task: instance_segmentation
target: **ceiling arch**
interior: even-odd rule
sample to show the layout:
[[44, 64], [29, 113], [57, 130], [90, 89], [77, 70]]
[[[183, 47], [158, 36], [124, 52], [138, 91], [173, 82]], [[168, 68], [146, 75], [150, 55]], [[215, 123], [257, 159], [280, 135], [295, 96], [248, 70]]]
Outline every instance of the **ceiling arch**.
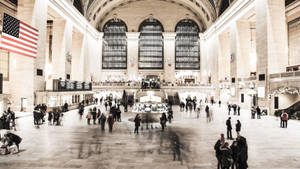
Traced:
[[[205, 29], [208, 27], [216, 20], [217, 16], [215, 6], [213, 0], [155, 0], [158, 1], [162, 1], [170, 3], [175, 4], [188, 10], [194, 15], [204, 28]], [[89, 0], [89, 8], [87, 9], [86, 16], [89, 21], [96, 27], [99, 25], [102, 25], [106, 17], [107, 16], [114, 12], [117, 8], [126, 6], [127, 5], [131, 3], [142, 1], [148, 1], [146, 0], [103, 0], [97, 1], [93, 0]]]

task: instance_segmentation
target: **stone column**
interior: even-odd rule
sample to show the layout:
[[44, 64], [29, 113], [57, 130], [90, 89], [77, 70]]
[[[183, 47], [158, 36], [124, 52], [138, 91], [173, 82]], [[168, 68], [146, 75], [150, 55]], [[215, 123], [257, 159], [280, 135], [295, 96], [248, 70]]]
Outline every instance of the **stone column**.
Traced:
[[[67, 54], [72, 54], [69, 48], [71, 46], [67, 45], [72, 41], [72, 27], [71, 23], [63, 19], [59, 18], [60, 19], [55, 19], [53, 22], [53, 33], [52, 52], [53, 50], [52, 57], [52, 74], [51, 79], [60, 79], [58, 78], [66, 79], [66, 74]], [[49, 88], [52, 89], [52, 86]]]
[[86, 41], [86, 36], [85, 36], [78, 32], [73, 32], [73, 36], [72, 51], [72, 67], [71, 80], [76, 81], [83, 81], [84, 79], [84, 69], [85, 65], [84, 56], [85, 46], [84, 42]]
[[176, 81], [175, 76], [175, 41], [176, 33], [174, 32], [165, 32], [163, 33], [164, 41], [164, 80], [167, 82], [174, 82]]
[[[255, 59], [256, 61], [256, 58], [252, 58], [250, 57], [255, 57], [255, 55], [253, 55], [251, 47], [255, 49], [255, 42], [252, 42], [252, 45], [251, 42], [251, 33], [250, 22], [248, 21], [238, 21], [236, 22], [237, 46], [237, 53], [236, 57], [237, 63], [237, 74], [236, 72], [237, 78], [246, 78], [250, 77], [251, 67], [252, 64], [256, 64]], [[252, 39], [252, 41], [254, 41], [254, 39]]]
[[[34, 106], [34, 92], [37, 90], [43, 90], [45, 86], [44, 83], [45, 78], [43, 72], [43, 76], [36, 76], [37, 69], [41, 69], [44, 70], [45, 62], [46, 33], [47, 27], [46, 29], [47, 11], [47, 0], [18, 0], [17, 18], [26, 23], [39, 30], [39, 35], [37, 49], [37, 56], [35, 59], [20, 55], [12, 53], [10, 55], [11, 68], [10, 73], [10, 91], [12, 99], [12, 109], [15, 111], [21, 111], [21, 103], [23, 102], [24, 109], [22, 111], [32, 111]], [[23, 89], [26, 88], [26, 90]]]
[[102, 72], [102, 49], [103, 37], [103, 33], [99, 33], [98, 37], [97, 38], [91, 37], [93, 36], [88, 36], [89, 40], [88, 38], [87, 47], [88, 53], [87, 57], [89, 65], [90, 65], [89, 68], [86, 68], [90, 71], [91, 79], [95, 82], [96, 82], [100, 81]]
[[138, 76], [138, 57], [139, 41], [139, 37], [140, 33], [138, 32], [128, 32], [126, 33], [127, 39], [127, 75], [129, 80], [137, 80]]
[[257, 0], [255, 5], [256, 15], [256, 37], [257, 69], [257, 77], [261, 74], [265, 74], [265, 81], [257, 81], [257, 86], [261, 87], [265, 89], [265, 94], [264, 98], [260, 98], [259, 105], [263, 106], [267, 106], [267, 102], [268, 84], [268, 74], [283, 72], [285, 72], [285, 69], [288, 64], [288, 54], [287, 31], [285, 13], [285, 0]]

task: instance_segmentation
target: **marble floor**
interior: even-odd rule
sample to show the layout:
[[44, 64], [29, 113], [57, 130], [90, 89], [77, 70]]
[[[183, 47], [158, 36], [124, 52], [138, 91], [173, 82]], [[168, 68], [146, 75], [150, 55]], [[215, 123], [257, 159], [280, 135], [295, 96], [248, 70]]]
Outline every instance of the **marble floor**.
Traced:
[[[174, 106], [174, 120], [172, 124], [167, 124], [167, 128], [165, 132], [161, 132], [159, 126], [155, 126], [154, 129], [144, 130], [138, 135], [133, 134], [134, 124], [127, 120], [135, 115], [129, 113], [122, 113], [123, 121], [115, 124], [113, 133], [106, 132], [101, 132], [99, 125], [93, 125], [87, 126], [85, 117], [80, 120], [76, 110], [65, 113], [63, 126], [49, 126], [45, 124], [38, 129], [33, 126], [33, 120], [32, 116], [22, 117], [17, 120], [18, 127], [16, 133], [21, 136], [23, 140], [20, 146], [21, 152], [13, 155], [0, 156], [0, 169], [61, 169], [63, 168], [72, 169], [163, 169], [167, 168], [174, 169], [215, 169], [217, 163], [213, 147], [220, 134], [226, 132], [225, 122], [228, 116], [226, 106], [219, 108], [216, 104], [213, 108], [214, 119], [210, 122], [207, 122], [204, 112], [201, 112], [201, 118], [197, 120], [194, 113], [179, 112], [179, 107]], [[248, 163], [250, 169], [300, 169], [300, 121], [289, 121], [288, 128], [284, 129], [279, 127], [279, 120], [274, 117], [264, 117], [260, 120], [256, 119], [254, 120], [250, 119], [250, 112], [246, 110], [242, 110], [240, 117], [232, 116], [232, 124], [235, 125], [237, 119], [240, 119], [242, 126], [242, 130], [241, 134], [247, 138], [249, 150], [249, 158]], [[173, 153], [178, 151], [178, 147], [181, 154], [181, 160], [173, 161]]]

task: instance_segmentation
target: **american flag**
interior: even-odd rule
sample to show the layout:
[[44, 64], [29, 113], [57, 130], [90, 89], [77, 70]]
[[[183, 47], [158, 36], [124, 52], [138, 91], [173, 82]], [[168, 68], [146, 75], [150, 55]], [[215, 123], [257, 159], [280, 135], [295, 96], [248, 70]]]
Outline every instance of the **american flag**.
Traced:
[[38, 30], [11, 16], [5, 13], [4, 12], [3, 25], [2, 34], [1, 45], [1, 49], [9, 51], [15, 53], [33, 58], [36, 58], [37, 54], [37, 48], [39, 31]]

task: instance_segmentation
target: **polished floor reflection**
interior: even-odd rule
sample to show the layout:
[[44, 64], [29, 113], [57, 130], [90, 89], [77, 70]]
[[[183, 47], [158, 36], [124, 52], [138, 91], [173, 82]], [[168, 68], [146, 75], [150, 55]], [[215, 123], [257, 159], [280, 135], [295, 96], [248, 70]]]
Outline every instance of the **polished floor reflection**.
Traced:
[[[17, 119], [18, 129], [16, 133], [23, 137], [23, 141], [20, 146], [21, 152], [17, 154], [13, 155], [0, 156], [0, 168], [11, 169], [57, 169], [61, 168], [104, 169], [125, 169], [129, 168], [142, 169], [162, 169], [166, 168], [183, 169], [215, 169], [217, 163], [213, 147], [221, 132], [226, 133], [225, 123], [227, 116], [227, 110], [225, 106], [220, 109], [217, 105], [213, 107], [214, 117], [212, 122], [207, 123], [204, 112], [201, 112], [201, 119], [196, 119], [196, 113], [179, 112], [179, 107], [174, 106], [174, 121], [171, 125], [167, 124], [167, 131], [161, 132], [159, 126], [155, 126], [154, 129], [144, 130], [138, 135], [133, 134], [134, 124], [126, 119], [133, 117], [135, 114], [127, 113], [123, 113], [123, 121], [119, 123], [115, 123], [113, 133], [109, 133], [107, 128], [105, 132], [100, 132], [100, 126], [96, 125], [86, 125], [86, 118], [80, 120], [77, 111], [72, 111], [65, 114], [63, 126], [49, 126], [45, 124], [38, 130], [33, 125], [33, 120], [32, 116], [24, 117]], [[260, 120], [251, 120], [249, 111], [243, 109], [240, 117], [233, 116], [232, 122], [233, 127], [238, 117], [242, 124], [242, 130], [241, 134], [247, 138], [249, 149], [249, 169], [296, 169], [300, 168], [300, 155], [299, 151], [300, 147], [299, 141], [300, 137], [300, 122], [296, 121], [289, 121], [287, 129], [279, 128], [279, 121], [274, 117], [264, 117]], [[177, 160], [173, 160], [175, 154]]]

